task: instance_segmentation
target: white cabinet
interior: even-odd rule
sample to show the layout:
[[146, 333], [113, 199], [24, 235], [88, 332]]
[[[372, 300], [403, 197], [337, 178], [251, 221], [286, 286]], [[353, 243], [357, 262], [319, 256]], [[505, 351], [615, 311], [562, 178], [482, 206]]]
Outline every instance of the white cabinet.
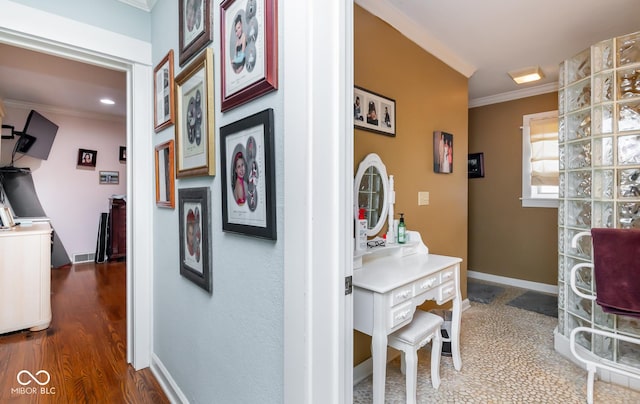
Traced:
[[18, 226], [10, 230], [0, 231], [0, 334], [28, 328], [33, 331], [43, 330], [49, 326], [51, 318], [51, 226], [47, 223], [41, 223], [30, 226]]

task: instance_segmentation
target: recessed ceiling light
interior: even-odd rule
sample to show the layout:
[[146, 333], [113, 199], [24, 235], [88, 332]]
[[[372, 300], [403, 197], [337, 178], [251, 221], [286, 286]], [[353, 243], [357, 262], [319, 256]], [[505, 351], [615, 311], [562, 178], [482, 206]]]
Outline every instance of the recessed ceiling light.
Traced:
[[99, 101], [102, 103], [108, 105], [114, 105], [115, 103], [116, 102], [112, 100], [107, 98], [103, 98]]
[[517, 84], [521, 84], [536, 81], [541, 79], [545, 76], [539, 66], [530, 67], [514, 71], [507, 72], [511, 77]]

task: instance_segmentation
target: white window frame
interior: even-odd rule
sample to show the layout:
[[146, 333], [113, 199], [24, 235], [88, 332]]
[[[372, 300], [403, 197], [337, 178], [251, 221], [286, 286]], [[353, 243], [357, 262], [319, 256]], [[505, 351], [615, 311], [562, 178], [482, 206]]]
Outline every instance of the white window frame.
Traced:
[[558, 110], [525, 115], [523, 116], [522, 139], [522, 195], [521, 199], [523, 207], [558, 208], [559, 204], [559, 198], [558, 193], [550, 194], [537, 192], [539, 187], [531, 185], [531, 162], [530, 122], [533, 120], [553, 118], [554, 117], [558, 118]]

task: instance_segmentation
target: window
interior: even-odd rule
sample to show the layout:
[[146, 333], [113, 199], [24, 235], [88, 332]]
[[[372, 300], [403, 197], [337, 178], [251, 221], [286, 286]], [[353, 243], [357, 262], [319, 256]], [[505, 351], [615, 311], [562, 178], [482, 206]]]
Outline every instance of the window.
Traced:
[[558, 110], [536, 114], [524, 115], [522, 128], [523, 138], [522, 207], [558, 207], [559, 164], [558, 149]]

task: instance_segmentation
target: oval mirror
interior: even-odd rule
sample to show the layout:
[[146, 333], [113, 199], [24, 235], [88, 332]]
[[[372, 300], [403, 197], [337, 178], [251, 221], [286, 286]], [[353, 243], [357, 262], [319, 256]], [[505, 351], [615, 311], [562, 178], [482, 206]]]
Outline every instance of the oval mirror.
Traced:
[[371, 153], [365, 157], [360, 164], [357, 171], [354, 182], [354, 216], [357, 221], [360, 209], [364, 208], [368, 227], [367, 236], [372, 237], [378, 234], [382, 228], [386, 220], [388, 211], [388, 200], [389, 194], [388, 190], [389, 182], [385, 165], [377, 154]]

